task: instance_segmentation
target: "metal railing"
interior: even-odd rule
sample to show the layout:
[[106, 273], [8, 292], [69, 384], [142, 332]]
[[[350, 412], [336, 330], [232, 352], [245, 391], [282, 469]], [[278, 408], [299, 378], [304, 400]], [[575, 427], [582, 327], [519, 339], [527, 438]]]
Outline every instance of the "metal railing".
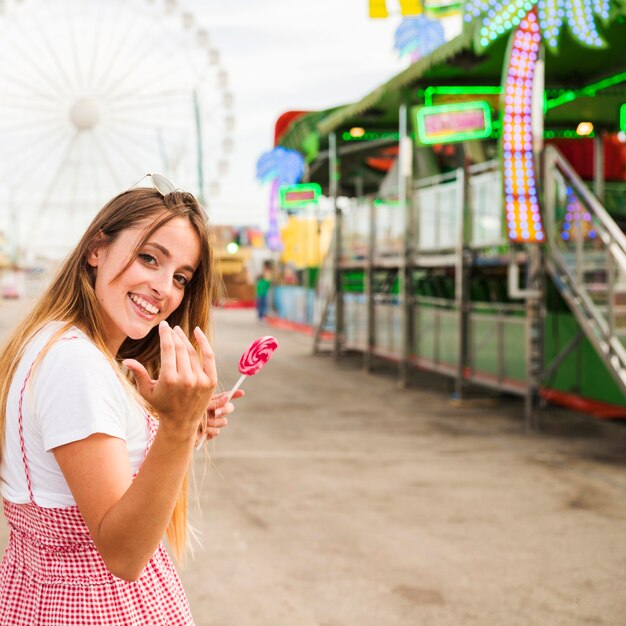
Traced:
[[445, 251], [455, 249], [463, 217], [464, 203], [468, 204], [469, 234], [469, 246], [476, 248], [506, 244], [503, 236], [502, 181], [498, 163], [494, 160], [473, 165], [467, 169], [469, 198], [464, 198], [464, 178], [466, 174], [463, 169], [418, 180], [414, 185], [413, 204], [414, 217], [418, 233], [417, 250], [423, 252]]
[[470, 245], [475, 248], [501, 245], [507, 243], [503, 234], [503, 220], [504, 212], [502, 208], [502, 178], [498, 163], [493, 161], [474, 165], [469, 168], [470, 176], [470, 192], [471, 232]]
[[361, 261], [367, 258], [369, 246], [371, 199], [363, 198], [351, 199], [349, 205], [344, 209], [343, 214], [341, 245], [341, 250], [342, 262]]
[[345, 348], [353, 350], [365, 351], [367, 348], [367, 303], [365, 294], [353, 293], [346, 293], [344, 296], [344, 314], [346, 322], [345, 329]]
[[[488, 386], [523, 394], [525, 390], [525, 321], [523, 305], [498, 303], [472, 303], [470, 307], [468, 331], [469, 348], [467, 369], [464, 373], [465, 380]], [[456, 372], [459, 357], [458, 324], [458, 308], [454, 300], [419, 296], [415, 298], [416, 307], [414, 311], [415, 339], [411, 359], [421, 367], [453, 376]]]
[[[470, 166], [467, 170], [469, 199], [464, 198], [465, 172], [461, 168], [448, 173], [419, 179], [413, 185], [410, 209], [416, 229], [417, 236], [413, 246], [414, 251], [429, 253], [455, 250], [458, 243], [459, 232], [463, 219], [464, 203], [469, 205], [469, 246], [476, 248], [502, 245], [506, 243], [503, 233], [502, 190], [501, 175], [496, 160]], [[351, 199], [343, 214], [342, 241], [342, 259], [344, 263], [365, 262], [373, 245], [372, 255], [375, 261], [403, 256], [407, 215], [398, 200], [370, 197]]]
[[417, 228], [417, 236], [416, 247], [418, 251], [437, 251], [454, 249], [457, 243], [459, 223], [462, 218], [463, 206], [463, 191], [462, 170], [456, 170], [446, 174], [420, 179], [414, 185], [412, 204], [413, 218]]
[[527, 374], [526, 369], [526, 321], [524, 305], [503, 303], [472, 303], [469, 316], [469, 371], [467, 375], [468, 380], [485, 385], [518, 393], [524, 393]]

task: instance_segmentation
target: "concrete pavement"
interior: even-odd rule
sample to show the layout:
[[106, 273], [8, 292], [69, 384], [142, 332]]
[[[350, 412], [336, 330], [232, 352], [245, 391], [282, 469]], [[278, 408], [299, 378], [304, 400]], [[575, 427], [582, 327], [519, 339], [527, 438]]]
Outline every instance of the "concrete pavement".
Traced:
[[199, 624], [209, 626], [440, 626], [626, 624], [626, 505], [626, 429], [554, 410], [546, 416], [546, 434], [524, 436], [520, 400], [474, 401], [460, 408], [450, 406], [446, 382], [423, 374], [415, 389], [399, 390], [393, 375], [367, 375], [353, 359], [336, 364], [330, 357], [311, 356], [310, 337], [257, 326], [250, 311], [218, 311], [216, 348], [225, 386], [235, 381], [237, 357], [250, 340], [262, 334], [275, 334], [280, 346], [268, 367], [244, 384], [247, 394], [211, 454], [214, 465], [200, 494], [204, 548], [182, 573]]

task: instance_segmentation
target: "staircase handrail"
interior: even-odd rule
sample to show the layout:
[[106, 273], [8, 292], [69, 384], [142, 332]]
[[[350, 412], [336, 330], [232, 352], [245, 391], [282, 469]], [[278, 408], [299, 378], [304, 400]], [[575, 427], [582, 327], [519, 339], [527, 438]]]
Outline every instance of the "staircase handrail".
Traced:
[[[615, 223], [609, 214], [596, 197], [588, 188], [562, 154], [555, 146], [550, 145], [545, 148], [545, 157], [548, 170], [551, 165], [556, 165], [560, 171], [564, 174], [575, 189], [595, 215], [609, 234], [613, 243], [616, 244], [623, 256], [617, 260], [624, 263], [622, 266], [626, 271], [626, 237], [619, 227]], [[554, 237], [554, 230], [552, 227], [549, 231], [549, 237]], [[615, 254], [614, 246], [611, 251]], [[610, 246], [610, 242], [604, 242]]]

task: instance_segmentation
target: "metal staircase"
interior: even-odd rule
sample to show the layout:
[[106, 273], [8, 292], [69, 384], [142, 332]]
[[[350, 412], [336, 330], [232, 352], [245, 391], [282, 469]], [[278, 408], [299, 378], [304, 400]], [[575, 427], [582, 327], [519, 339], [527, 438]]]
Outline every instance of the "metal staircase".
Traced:
[[546, 266], [557, 288], [576, 318], [580, 327], [600, 356], [626, 396], [626, 263], [626, 237], [599, 201], [586, 186], [563, 156], [552, 146], [547, 146], [544, 157], [544, 202], [548, 236]]

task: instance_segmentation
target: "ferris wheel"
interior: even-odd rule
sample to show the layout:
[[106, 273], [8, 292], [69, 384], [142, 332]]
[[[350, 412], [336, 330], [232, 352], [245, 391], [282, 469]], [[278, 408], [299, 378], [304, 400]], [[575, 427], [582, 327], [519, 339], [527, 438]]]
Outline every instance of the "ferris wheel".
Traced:
[[234, 125], [233, 98], [219, 54], [208, 33], [191, 14], [173, 0], [0, 0], [0, 159], [0, 227], [21, 249], [53, 257], [70, 249], [100, 207], [115, 194], [134, 185], [148, 172], [162, 172], [179, 188], [193, 192], [210, 211], [211, 199], [219, 193], [220, 179], [226, 175]]

